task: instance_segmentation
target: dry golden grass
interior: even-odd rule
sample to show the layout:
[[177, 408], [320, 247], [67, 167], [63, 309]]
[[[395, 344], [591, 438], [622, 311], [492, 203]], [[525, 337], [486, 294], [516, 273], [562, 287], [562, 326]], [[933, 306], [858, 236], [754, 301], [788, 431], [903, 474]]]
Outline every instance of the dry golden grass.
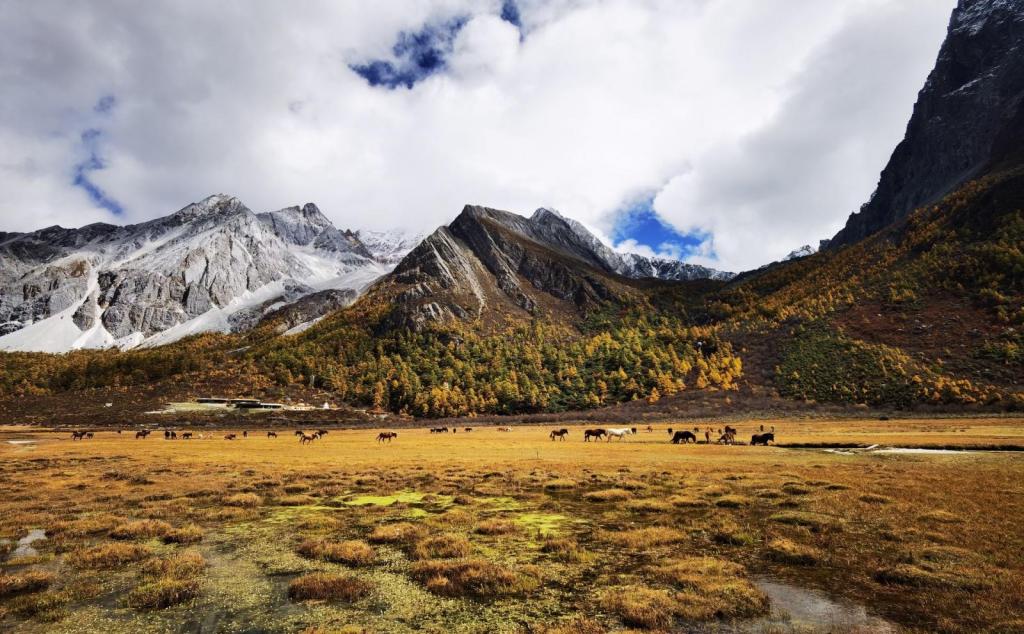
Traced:
[[671, 511], [673, 507], [672, 502], [657, 499], [647, 498], [646, 499], [628, 500], [624, 505], [627, 510], [639, 513], [665, 513]]
[[796, 511], [785, 511], [772, 515], [769, 519], [774, 522], [795, 526], [805, 527], [814, 532], [841, 531], [845, 523], [843, 519], [819, 513]]
[[539, 581], [532, 576], [523, 574], [482, 559], [473, 559], [451, 560], [423, 560], [413, 565], [410, 572], [411, 576], [421, 582], [431, 592], [442, 596], [463, 597], [495, 597], [521, 594], [534, 589], [539, 585]]
[[679, 543], [686, 541], [687, 535], [680, 530], [662, 526], [655, 526], [622, 531], [607, 531], [600, 534], [600, 538], [605, 541], [634, 550], [642, 550], [646, 548]]
[[258, 495], [251, 493], [240, 493], [226, 497], [223, 501], [224, 505], [245, 508], [253, 508], [258, 506], [262, 503], [262, 499]]
[[376, 553], [372, 546], [361, 540], [349, 540], [337, 542], [318, 540], [305, 540], [296, 549], [298, 553], [306, 557], [354, 566], [364, 566], [373, 563], [376, 558]]
[[422, 526], [408, 522], [399, 522], [395, 523], [379, 525], [375, 527], [368, 537], [368, 541], [373, 543], [402, 544], [411, 545], [426, 533], [425, 529]]
[[124, 540], [131, 539], [147, 539], [157, 537], [162, 537], [173, 531], [173, 527], [165, 521], [149, 519], [129, 522], [115, 526], [110, 532], [111, 537]]
[[769, 559], [782, 563], [805, 566], [815, 565], [821, 562], [825, 556], [819, 549], [801, 544], [785, 538], [778, 538], [770, 541], [767, 545], [766, 555]]
[[660, 581], [673, 586], [680, 591], [673, 597], [676, 603], [675, 614], [691, 621], [705, 621], [715, 619], [730, 619], [756, 616], [767, 612], [769, 607], [768, 598], [745, 578], [744, 567], [733, 562], [711, 557], [689, 557], [653, 568], [652, 575]]
[[140, 561], [152, 555], [152, 549], [144, 545], [121, 543], [107, 543], [70, 552], [66, 558], [69, 564], [78, 568], [109, 569], [118, 568], [126, 564]]
[[[43, 567], [58, 579], [49, 589], [11, 594], [0, 606], [0, 631], [93, 631], [79, 617], [119, 621], [128, 631], [181, 630], [188, 609], [150, 610], [192, 601], [230, 632], [252, 626], [240, 617], [259, 605], [259, 627], [273, 632], [309, 626], [331, 631], [344, 622], [372, 632], [405, 628], [413, 617], [425, 631], [462, 631], [502, 623], [522, 623], [522, 631], [621, 631], [625, 628], [684, 628], [703, 620], [757, 618], [763, 605], [750, 588], [754, 573], [821, 590], [865, 606], [911, 632], [1011, 631], [1024, 617], [1024, 551], [1023, 462], [1014, 454], [838, 455], [814, 450], [669, 444], [663, 431], [622, 443], [549, 442], [543, 430], [520, 427], [515, 434], [499, 434], [483, 426], [470, 434], [429, 435], [425, 430], [403, 431], [401, 440], [379, 448], [373, 431], [335, 431], [312, 447], [250, 435], [246, 442], [137, 442], [102, 431], [89, 443], [72, 443], [63, 436], [21, 429], [7, 437], [39, 439], [36, 448], [7, 445], [0, 429], [0, 539], [17, 540], [35, 528], [47, 530], [38, 555], [3, 566], [7, 577], [27, 574], [14, 563]], [[773, 421], [782, 442], [880, 442], [890, 444], [1024, 444], [1024, 423], [1010, 419], [957, 421]], [[297, 557], [293, 546], [304, 540], [332, 545], [361, 539], [376, 545], [374, 565], [354, 578], [373, 580], [373, 601], [353, 608], [344, 601], [289, 606], [284, 580], [337, 565]], [[355, 496], [385, 496], [397, 492], [412, 492], [391, 506], [347, 506]], [[511, 525], [519, 529], [490, 535], [474, 532], [475, 526]], [[206, 562], [179, 546], [200, 539]], [[620, 597], [604, 604], [605, 592], [621, 591]], [[742, 436], [752, 424], [738, 422]], [[114, 531], [123, 539], [103, 541]]]
[[45, 571], [33, 570], [29, 570], [15, 574], [0, 574], [0, 597], [4, 597], [21, 593], [36, 592], [47, 589], [54, 581], [54, 574]]
[[327, 573], [311, 573], [299, 577], [291, 581], [288, 586], [288, 597], [296, 601], [321, 600], [353, 603], [369, 595], [374, 587], [367, 581], [351, 575]]
[[549, 538], [544, 540], [541, 546], [541, 552], [548, 554], [557, 561], [568, 563], [578, 563], [583, 562], [589, 559], [588, 555], [580, 546], [576, 540], [568, 538]]
[[602, 603], [620, 617], [625, 625], [648, 629], [665, 630], [672, 626], [680, 606], [671, 593], [665, 590], [640, 587], [614, 587], [605, 591], [602, 596]]
[[519, 527], [513, 522], [505, 520], [487, 520], [478, 523], [474, 528], [474, 532], [483, 535], [504, 535], [518, 531]]
[[193, 523], [177, 528], [173, 529], [162, 535], [162, 542], [170, 544], [193, 544], [202, 540], [204, 533], [201, 527]]
[[595, 491], [586, 493], [584, 497], [589, 501], [596, 502], [618, 502], [630, 499], [633, 495], [629, 490], [618, 488]]
[[194, 550], [186, 550], [167, 557], [151, 559], [144, 564], [141, 569], [146, 574], [177, 579], [182, 579], [196, 577], [202, 574], [207, 564], [201, 553]]
[[447, 533], [428, 537], [416, 543], [411, 554], [418, 559], [448, 559], [468, 557], [472, 552], [472, 545], [463, 535]]
[[130, 607], [138, 609], [163, 609], [184, 603], [193, 599], [199, 594], [200, 584], [196, 579], [183, 579], [163, 578], [150, 583], [140, 585], [128, 593], [125, 603]]

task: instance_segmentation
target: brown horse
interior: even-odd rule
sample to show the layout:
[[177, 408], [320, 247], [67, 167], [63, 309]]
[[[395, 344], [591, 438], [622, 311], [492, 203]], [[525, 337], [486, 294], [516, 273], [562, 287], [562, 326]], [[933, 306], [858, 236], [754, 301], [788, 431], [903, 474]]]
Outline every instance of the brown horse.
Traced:
[[300, 437], [300, 444], [306, 444], [311, 443], [319, 437], [315, 433], [311, 435], [307, 435], [303, 432]]
[[268, 431], [267, 434], [267, 438], [277, 438], [277, 436], [276, 432], [270, 431]]
[[399, 433], [395, 432], [381, 432], [377, 437], [377, 441], [380, 442], [388, 441], [390, 443], [392, 439], [397, 438]]
[[81, 440], [85, 439], [87, 432], [83, 431], [73, 431], [71, 435], [72, 440]]
[[685, 430], [681, 430], [676, 432], [673, 437], [671, 441], [674, 444], [686, 444], [690, 442], [696, 443], [696, 437], [694, 433]]
[[595, 440], [599, 440], [603, 436], [607, 436], [607, 432], [603, 429], [599, 428], [597, 429], [591, 429], [585, 430], [584, 435], [584, 441], [587, 442], [593, 437]]
[[556, 430], [551, 431], [549, 438], [553, 441], [557, 438], [560, 440], [564, 441], [570, 430], [563, 428], [562, 429]]

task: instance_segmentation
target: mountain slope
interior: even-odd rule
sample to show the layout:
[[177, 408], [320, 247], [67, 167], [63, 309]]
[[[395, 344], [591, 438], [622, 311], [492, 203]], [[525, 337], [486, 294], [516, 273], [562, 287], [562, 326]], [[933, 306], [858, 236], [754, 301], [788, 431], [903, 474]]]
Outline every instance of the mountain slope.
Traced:
[[389, 269], [351, 232], [340, 232], [312, 204], [256, 215], [233, 197], [218, 195], [188, 206], [168, 216], [134, 226], [97, 224], [77, 229], [53, 227], [28, 234], [4, 234], [0, 248], [0, 349], [36, 350], [58, 352], [79, 348], [168, 343], [186, 335], [211, 330], [227, 331], [254, 322], [253, 310], [270, 309], [322, 289], [349, 289], [358, 292]]
[[721, 279], [730, 276], [710, 269], [631, 256], [624, 257], [613, 251], [578, 223], [547, 209], [539, 209], [530, 217], [478, 206], [466, 206], [453, 222], [428, 236], [370, 291], [367, 301], [379, 301], [393, 307], [386, 322], [387, 326], [420, 329], [431, 323], [461, 320], [492, 327], [543, 316], [549, 319], [588, 312], [604, 305], [629, 303], [639, 287], [636, 282], [648, 278], [677, 279]]
[[1024, 3], [1018, 0], [960, 0], [952, 15], [947, 36], [940, 50], [936, 65], [919, 94], [904, 139], [896, 148], [882, 173], [875, 193], [859, 212], [852, 214], [846, 225], [831, 241], [832, 248], [852, 244], [904, 217], [916, 208], [933, 203], [969, 180], [983, 175], [1007, 151], [1007, 138], [1019, 138], [1024, 106]]

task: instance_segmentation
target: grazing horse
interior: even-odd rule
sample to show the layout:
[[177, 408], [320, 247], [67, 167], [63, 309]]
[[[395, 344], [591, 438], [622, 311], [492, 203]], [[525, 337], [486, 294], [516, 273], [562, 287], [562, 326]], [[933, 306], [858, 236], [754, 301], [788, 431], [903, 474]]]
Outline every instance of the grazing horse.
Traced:
[[303, 430], [295, 430], [294, 435], [298, 437], [298, 436], [302, 436], [306, 434], [305, 433]]
[[73, 431], [71, 435], [72, 440], [81, 440], [85, 438], [86, 436], [86, 432], [84, 431]]
[[735, 440], [735, 434], [728, 432], [721, 434], [718, 440], [718, 444], [733, 444]]
[[315, 433], [314, 435], [318, 438], [322, 438], [322, 437], [327, 435], [329, 431], [322, 429], [318, 429]]
[[589, 429], [585, 430], [584, 435], [584, 441], [588, 442], [592, 436], [597, 441], [600, 437], [608, 435], [604, 429], [599, 428], [597, 429]]
[[649, 434], [650, 433], [654, 431], [654, 428], [651, 426], [649, 424], [646, 428], [646, 430]]
[[497, 431], [502, 432], [510, 432], [514, 429], [510, 426], [503, 426], [497, 428]]
[[670, 436], [673, 435], [673, 430], [670, 426], [667, 431]]
[[300, 437], [300, 444], [307, 444], [312, 442], [317, 439], [316, 434], [308, 435], [304, 433]]
[[636, 433], [630, 428], [610, 428], [606, 430], [607, 435], [606, 438], [606, 442], [611, 440], [612, 436], [621, 440], [625, 437], [631, 434]]
[[774, 433], [770, 432], [766, 432], [768, 433], [756, 434], [752, 436], [750, 444], [752, 445], [761, 445], [768, 446], [769, 442], [774, 442], [775, 438]]
[[142, 430], [137, 432], [135, 436], [136, 439], [140, 439], [140, 438], [144, 439], [150, 434], [150, 430]]
[[377, 441], [380, 442], [388, 441], [390, 443], [392, 439], [398, 437], [398, 432], [381, 432], [377, 437]]
[[677, 431], [674, 435], [671, 441], [674, 444], [679, 444], [681, 443], [686, 444], [690, 442], [696, 443], [696, 438], [695, 434], [689, 431], [682, 430], [684, 431]]
[[724, 433], [727, 434], [734, 436], [738, 435], [736, 428], [726, 425], [724, 429]]
[[238, 436], [234, 433], [229, 433], [224, 436], [225, 441], [226, 440], [235, 440]]
[[267, 438], [277, 438], [277, 436], [276, 432], [270, 431], [268, 431], [267, 434]]
[[182, 439], [192, 439], [193, 434], [191, 433], [193, 432], [183, 432], [182, 437]]
[[554, 430], [548, 435], [553, 442], [557, 438], [560, 440], [564, 441], [570, 430], [563, 428], [558, 430]]
[[248, 435], [247, 430], [243, 430], [243, 437], [246, 438], [247, 438]]
[[464, 430], [464, 432], [468, 433], [473, 431], [473, 428], [471, 427], [465, 427]]
[[710, 444], [710, 439], [711, 433], [710, 429], [706, 430], [705, 430], [704, 434], [705, 438], [705, 442], [706, 444]]
[[94, 433], [90, 431], [86, 433], [86, 437], [90, 439], [94, 438]]

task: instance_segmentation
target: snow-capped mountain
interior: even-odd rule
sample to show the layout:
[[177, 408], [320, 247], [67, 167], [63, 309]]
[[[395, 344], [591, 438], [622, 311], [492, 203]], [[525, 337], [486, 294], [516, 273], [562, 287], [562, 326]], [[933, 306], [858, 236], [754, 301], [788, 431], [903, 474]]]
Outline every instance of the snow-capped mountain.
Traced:
[[584, 225], [549, 208], [541, 208], [536, 211], [529, 221], [541, 229], [542, 233], [558, 242], [567, 243], [566, 239], [558, 237], [558, 233], [568, 231], [574, 238], [568, 242], [576, 242], [574, 250], [577, 254], [584, 253], [586, 258], [595, 261], [601, 268], [633, 279], [652, 278], [677, 281], [700, 279], [729, 280], [736, 274], [672, 259], [649, 257], [633, 253], [620, 253], [615, 251], [590, 232]]
[[364, 246], [374, 254], [375, 259], [386, 264], [395, 265], [403, 258], [425, 238], [427, 234], [398, 229], [382, 231], [360, 230], [355, 235]]
[[302, 317], [316, 318], [318, 303], [327, 311], [352, 302], [364, 288], [391, 269], [401, 247], [382, 239], [369, 248], [351, 231], [339, 231], [313, 204], [257, 214], [232, 197], [217, 194], [162, 218], [127, 227], [99, 223], [76, 229], [53, 227], [26, 234], [0, 233], [0, 349], [60, 352], [78, 348], [164, 344], [197, 332], [236, 330], [253, 325], [266, 313], [279, 310], [301, 298], [313, 297], [303, 303]]
[[810, 245], [804, 245], [790, 252], [782, 261], [788, 261], [810, 256], [816, 253], [818, 249]]

